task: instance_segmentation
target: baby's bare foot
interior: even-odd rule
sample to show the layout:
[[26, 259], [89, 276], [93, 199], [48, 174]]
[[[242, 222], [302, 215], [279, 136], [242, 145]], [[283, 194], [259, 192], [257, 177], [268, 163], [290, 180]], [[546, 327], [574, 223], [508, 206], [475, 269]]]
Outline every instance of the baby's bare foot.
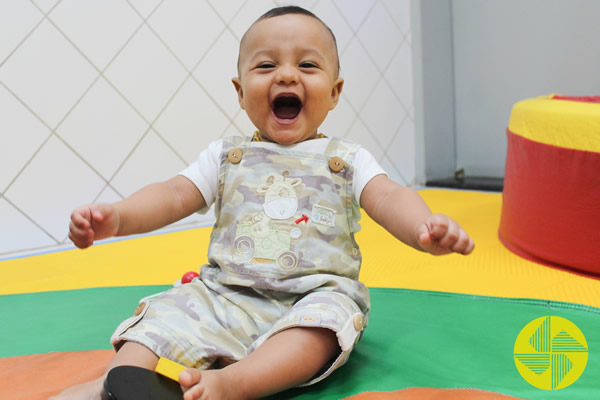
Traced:
[[92, 400], [90, 399], [98, 400], [102, 399], [104, 377], [95, 380], [83, 383], [69, 388], [62, 392], [58, 395], [49, 398], [49, 400]]
[[235, 400], [249, 398], [240, 391], [239, 383], [235, 385], [231, 378], [227, 368], [222, 369], [208, 370], [188, 369], [182, 372], [179, 377], [179, 382], [184, 392], [184, 400]]

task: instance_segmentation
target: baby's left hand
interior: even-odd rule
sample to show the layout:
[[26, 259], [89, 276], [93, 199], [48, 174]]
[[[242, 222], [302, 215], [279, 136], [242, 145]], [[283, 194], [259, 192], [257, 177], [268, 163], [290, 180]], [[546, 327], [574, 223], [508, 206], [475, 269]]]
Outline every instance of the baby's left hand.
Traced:
[[417, 234], [417, 241], [423, 250], [434, 255], [442, 255], [454, 252], [461, 254], [466, 255], [472, 252], [475, 246], [473, 241], [462, 227], [455, 221], [449, 217], [443, 214], [432, 214], [419, 228]]

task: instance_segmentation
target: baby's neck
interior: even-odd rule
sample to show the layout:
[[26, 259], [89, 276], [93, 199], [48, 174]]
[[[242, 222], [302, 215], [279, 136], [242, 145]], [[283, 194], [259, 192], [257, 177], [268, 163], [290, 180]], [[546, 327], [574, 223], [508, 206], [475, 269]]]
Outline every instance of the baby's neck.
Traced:
[[[258, 131], [255, 131], [253, 135], [252, 141], [255, 142], [267, 142], [276, 143], [268, 138], [263, 137]], [[322, 133], [316, 133], [315, 135], [311, 137], [304, 140], [304, 141], [308, 140], [326, 138], [327, 136]]]

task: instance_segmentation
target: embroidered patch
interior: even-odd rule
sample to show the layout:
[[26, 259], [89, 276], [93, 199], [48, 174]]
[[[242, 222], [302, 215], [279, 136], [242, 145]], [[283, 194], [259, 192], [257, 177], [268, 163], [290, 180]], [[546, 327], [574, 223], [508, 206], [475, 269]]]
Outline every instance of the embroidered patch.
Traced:
[[305, 315], [300, 318], [300, 325], [308, 325], [310, 326], [319, 325], [321, 321], [321, 317], [319, 315], [315, 314], [310, 314], [312, 315]]
[[318, 204], [313, 205], [311, 221], [317, 224], [328, 227], [335, 227], [336, 224], [335, 219], [335, 214], [336, 214], [335, 210], [322, 206]]

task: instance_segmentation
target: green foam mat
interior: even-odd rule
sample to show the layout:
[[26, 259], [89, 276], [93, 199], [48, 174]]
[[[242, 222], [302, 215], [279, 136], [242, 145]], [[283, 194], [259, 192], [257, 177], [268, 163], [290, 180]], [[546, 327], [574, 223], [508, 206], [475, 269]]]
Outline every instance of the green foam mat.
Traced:
[[[600, 309], [576, 304], [540, 300], [499, 298], [410, 290], [372, 288], [372, 309], [369, 324], [361, 341], [347, 364], [324, 381], [311, 387], [290, 390], [271, 399], [337, 399], [366, 391], [389, 391], [418, 386], [446, 388], [478, 388], [530, 399], [586, 399], [600, 398]], [[0, 332], [0, 353], [1, 357], [57, 351], [100, 349], [110, 348], [109, 337], [118, 323], [132, 314], [139, 298], [164, 290], [166, 286], [108, 288], [0, 296], [0, 312], [3, 328]], [[521, 330], [534, 320], [550, 316], [566, 318], [585, 335], [587, 363], [581, 376], [571, 385], [559, 390], [542, 390], [531, 385], [520, 375], [515, 363], [514, 346]], [[546, 334], [541, 323], [531, 336], [532, 353], [536, 352], [537, 340]]]

